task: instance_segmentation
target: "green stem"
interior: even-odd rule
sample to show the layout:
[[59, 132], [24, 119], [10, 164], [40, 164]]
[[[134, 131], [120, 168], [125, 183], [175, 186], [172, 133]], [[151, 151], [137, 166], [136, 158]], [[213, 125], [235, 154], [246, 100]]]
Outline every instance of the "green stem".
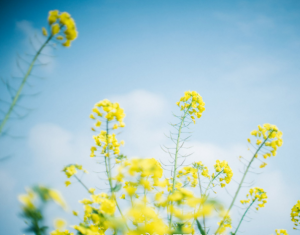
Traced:
[[[202, 197], [202, 189], [200, 179], [199, 169], [198, 169], [197, 173], [198, 175], [198, 179], [200, 180], [198, 180], [200, 191], [201, 199]], [[205, 216], [203, 213], [203, 223], [204, 231], [204, 235], [206, 235], [206, 229], [205, 220]]]
[[[209, 183], [203, 195], [206, 197], [207, 197], [206, 194], [209, 188], [209, 187], [212, 183], [223, 171], [224, 170], [221, 171], [213, 178], [212, 179]], [[194, 219], [192, 225], [193, 227], [194, 225], [194, 224], [196, 220], [197, 219]], [[200, 211], [201, 205], [200, 203], [198, 211], [199, 209]], [[205, 225], [205, 220], [204, 223], [203, 225]], [[198, 175], [199, 177], [199, 172]], [[206, 234], [206, 231], [205, 232]]]
[[[183, 117], [180, 118], [182, 119], [180, 125], [178, 132], [177, 142], [176, 144], [175, 161], [173, 175], [172, 189], [172, 193], [174, 193], [175, 186], [175, 182], [177, 166], [177, 162], [179, 149], [180, 137], [182, 129], [183, 124], [189, 110], [191, 106], [191, 103], [184, 113]], [[170, 229], [171, 229], [172, 221], [173, 216], [171, 212], [169, 224]], [[172, 206], [172, 203], [171, 204]]]
[[250, 208], [256, 200], [256, 197], [255, 200], [252, 201], [252, 202], [246, 210], [241, 219], [234, 233], [234, 235], [236, 235], [237, 232], [246, 214]]
[[[111, 174], [111, 165], [109, 151], [109, 137], [108, 139], [109, 133], [109, 122], [107, 118], [106, 123], [106, 141], [107, 143], [106, 152], [108, 155], [108, 157], [105, 156], [105, 161], [107, 177], [108, 177], [109, 181], [110, 188], [111, 194], [112, 197], [115, 202], [119, 212], [123, 219], [128, 230], [129, 230], [129, 228], [127, 224], [124, 216], [118, 203], [114, 192], [113, 191], [112, 179]], [[107, 162], [106, 158], [108, 158], [108, 164], [107, 166]]]
[[209, 187], [212, 183], [223, 171], [222, 169], [209, 183], [205, 191], [204, 195], [206, 196], [207, 190], [208, 192]]
[[87, 186], [74, 174], [74, 176], [81, 185], [89, 192], [89, 190]]
[[5, 116], [0, 125], [0, 136], [3, 131], [4, 127], [10, 116], [19, 98], [25, 84], [30, 74], [37, 59], [43, 49], [51, 39], [53, 36], [54, 35], [50, 35], [48, 39], [45, 42], [40, 48], [35, 55], [26, 73], [16, 94], [10, 106], [8, 111]]
[[272, 130], [269, 135], [263, 142], [256, 151], [248, 165], [245, 172], [239, 185], [237, 190], [229, 207], [225, 215], [216, 232], [215, 231], [215, 235], [216, 233], [217, 235], [220, 228], [223, 224], [223, 221], [226, 216], [228, 216], [229, 213], [233, 206], [239, 192], [242, 185], [250, 167], [252, 163], [256, 157], [256, 156], [260, 150], [264, 145], [265, 143], [269, 138], [273, 132], [275, 130]]

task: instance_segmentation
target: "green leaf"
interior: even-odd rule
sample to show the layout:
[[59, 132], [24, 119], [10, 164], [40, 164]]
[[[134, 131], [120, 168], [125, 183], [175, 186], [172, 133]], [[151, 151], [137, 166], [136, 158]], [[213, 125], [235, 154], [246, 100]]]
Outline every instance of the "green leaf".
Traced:
[[202, 227], [199, 221], [196, 219], [197, 226], [201, 234], [201, 235], [205, 235], [205, 232]]
[[120, 191], [120, 190], [122, 186], [122, 184], [116, 184], [114, 188], [112, 188], [112, 192], [116, 192]]

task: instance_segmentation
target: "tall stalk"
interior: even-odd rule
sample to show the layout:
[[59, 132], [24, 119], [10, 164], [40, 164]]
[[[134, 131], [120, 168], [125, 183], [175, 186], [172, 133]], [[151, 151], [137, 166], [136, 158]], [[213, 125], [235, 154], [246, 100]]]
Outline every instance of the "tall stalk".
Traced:
[[4, 127], [10, 116], [20, 96], [24, 86], [29, 76], [38, 57], [41, 53], [44, 48], [51, 39], [52, 39], [53, 35], [51, 34], [48, 38], [36, 53], [31, 63], [30, 64], [28, 69], [22, 81], [20, 86], [17, 91], [16, 95], [15, 95], [11, 104], [5, 116], [0, 125], [0, 136], [3, 131]]
[[[181, 117], [181, 121], [180, 126], [178, 130], [178, 134], [177, 138], [176, 147], [174, 163], [173, 175], [172, 184], [172, 193], [174, 193], [175, 186], [175, 182], [177, 167], [178, 157], [180, 140], [181, 132], [183, 127], [184, 121], [186, 117], [191, 106], [191, 103], [184, 113], [185, 114]], [[169, 226], [171, 229], [172, 223], [173, 216], [171, 212], [170, 217]], [[171, 204], [172, 206], [172, 203]]]
[[[108, 155], [108, 157], [105, 156], [105, 161], [106, 171], [109, 182], [111, 195], [116, 204], [117, 207], [120, 214], [124, 220], [125, 222], [125, 218], [117, 201], [116, 198], [113, 188], [112, 182], [111, 171], [111, 165], [109, 151], [109, 122], [110, 121], [106, 120], [106, 141], [107, 143], [106, 152]], [[126, 222], [125, 223], [125, 224], [128, 230], [129, 230], [129, 228]]]
[[[200, 195], [202, 199], [203, 192], [202, 194], [202, 190], [200, 178], [199, 169], [197, 171], [199, 181], [198, 179], [198, 182], [200, 191]], [[203, 223], [204, 231], [204, 235], [206, 235], [206, 227], [205, 220], [205, 216], [203, 213]]]
[[219, 226], [215, 233], [216, 235], [223, 224], [224, 218], [228, 215], [234, 204], [238, 194], [244, 181], [247, 174], [249, 170], [251, 165], [256, 157], [261, 148], [263, 147], [265, 143], [269, 138], [273, 132], [275, 130], [272, 130], [268, 136], [262, 143], [259, 147], [254, 154], [245, 171], [241, 181], [239, 184], [238, 188], [228, 209]]

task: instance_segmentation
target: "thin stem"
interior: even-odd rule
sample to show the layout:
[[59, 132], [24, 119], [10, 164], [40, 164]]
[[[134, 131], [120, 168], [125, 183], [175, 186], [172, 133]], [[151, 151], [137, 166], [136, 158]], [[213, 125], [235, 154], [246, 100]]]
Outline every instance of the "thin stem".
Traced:
[[[201, 199], [202, 197], [202, 189], [200, 179], [199, 169], [198, 169], [197, 173], [198, 175], [198, 179], [200, 180], [198, 180], [200, 191]], [[204, 231], [204, 235], [206, 235], [206, 229], [205, 220], [205, 216], [203, 213], [203, 221]]]
[[74, 174], [74, 176], [81, 185], [89, 192], [89, 190], [87, 186]]
[[223, 171], [222, 169], [209, 183], [205, 191], [204, 195], [206, 195], [207, 191], [208, 191], [209, 187], [212, 183]]
[[[223, 171], [223, 170], [219, 172], [209, 183], [203, 195], [206, 197], [206, 194], [208, 190], [210, 185]], [[194, 219], [192, 225], [193, 226], [196, 220], [197, 219]], [[198, 211], [199, 210], [201, 209], [201, 204], [200, 203]], [[205, 233], [206, 235], [206, 230]], [[199, 176], [199, 173], [198, 174]]]
[[237, 190], [229, 207], [225, 215], [216, 232], [215, 231], [215, 235], [216, 233], [217, 235], [220, 228], [223, 224], [223, 221], [226, 216], [228, 216], [229, 213], [233, 206], [239, 192], [242, 185], [250, 167], [252, 163], [256, 157], [261, 148], [263, 147], [265, 143], [269, 138], [273, 132], [275, 130], [272, 130], [269, 135], [263, 142], [256, 151], [253, 156], [247, 167], [245, 172], [239, 185]]
[[2, 132], [6, 123], [8, 120], [10, 115], [18, 100], [20, 96], [24, 86], [30, 74], [37, 59], [43, 49], [51, 39], [52, 39], [53, 35], [50, 35], [48, 39], [45, 42], [40, 48], [35, 55], [31, 63], [30, 64], [28, 69], [26, 73], [16, 94], [10, 106], [8, 111], [5, 116], [0, 125], [0, 136]]
[[[106, 153], [108, 157], [105, 156], [105, 160], [106, 171], [109, 182], [111, 195], [116, 204], [117, 207], [119, 212], [122, 217], [127, 228], [129, 231], [129, 228], [126, 222], [125, 218], [117, 201], [115, 194], [113, 190], [112, 182], [111, 171], [111, 167], [109, 151], [109, 122], [107, 118], [106, 123], [106, 143], [107, 141]], [[107, 160], [106, 158], [108, 158], [108, 163], [107, 165]]]
[[256, 200], [258, 198], [255, 198], [246, 210], [243, 215], [234, 233], [234, 235], [236, 235], [237, 232], [246, 214], [250, 208]]
[[[180, 126], [178, 130], [178, 133], [176, 147], [175, 157], [174, 161], [175, 161], [174, 165], [173, 176], [172, 189], [172, 193], [174, 193], [175, 186], [175, 182], [177, 166], [177, 162], [179, 149], [180, 137], [182, 129], [183, 124], [187, 114], [191, 106], [191, 103], [189, 106], [184, 113], [185, 114], [181, 117], [181, 121]], [[171, 229], [173, 214], [172, 216], [172, 212], [170, 216], [169, 226]]]

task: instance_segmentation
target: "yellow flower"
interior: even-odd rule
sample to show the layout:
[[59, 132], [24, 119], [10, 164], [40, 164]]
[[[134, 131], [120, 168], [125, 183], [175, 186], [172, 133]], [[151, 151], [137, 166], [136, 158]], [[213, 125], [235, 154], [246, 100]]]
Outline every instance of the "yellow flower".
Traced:
[[65, 221], [62, 219], [56, 219], [54, 222], [54, 227], [58, 230], [60, 231], [64, 229], [66, 225], [66, 221]]
[[51, 27], [52, 36], [53, 35], [55, 35], [59, 33], [60, 29], [60, 28], [59, 24], [55, 23], [57, 24], [53, 24]]
[[53, 10], [55, 11], [50, 11], [49, 14], [48, 21], [50, 25], [51, 25], [56, 22], [59, 16], [58, 17], [59, 11], [57, 10]]
[[295, 225], [294, 229], [298, 229], [296, 227], [300, 225], [300, 200], [298, 200], [296, 204], [292, 207], [291, 212], [291, 221], [294, 222], [294, 227]]
[[260, 166], [260, 168], [264, 168], [267, 164], [268, 163], [263, 162]]
[[57, 36], [56, 39], [59, 40], [63, 40], [65, 38], [62, 36]]
[[62, 45], [66, 47], [70, 47], [71, 43], [71, 41], [70, 40], [66, 40]]
[[63, 208], [66, 208], [66, 204], [63, 199], [59, 192], [55, 190], [49, 190], [49, 194], [50, 196], [53, 200], [54, 201]]
[[205, 109], [205, 104], [202, 99], [202, 98], [197, 92], [193, 91], [186, 91], [183, 97], [181, 97], [179, 102], [176, 102], [176, 105], [182, 108], [180, 109], [184, 111], [191, 117], [191, 118], [194, 123], [195, 123], [195, 115], [198, 119], [199, 118], [201, 117], [203, 112]]
[[69, 181], [65, 181], [66, 188], [67, 187], [72, 183]]
[[101, 122], [98, 120], [95, 125], [96, 127], [100, 127], [101, 126]]
[[288, 235], [287, 230], [283, 229], [277, 229], [275, 230], [276, 234], [277, 235]]
[[95, 190], [95, 188], [90, 188], [89, 191], [89, 193], [94, 194]]

